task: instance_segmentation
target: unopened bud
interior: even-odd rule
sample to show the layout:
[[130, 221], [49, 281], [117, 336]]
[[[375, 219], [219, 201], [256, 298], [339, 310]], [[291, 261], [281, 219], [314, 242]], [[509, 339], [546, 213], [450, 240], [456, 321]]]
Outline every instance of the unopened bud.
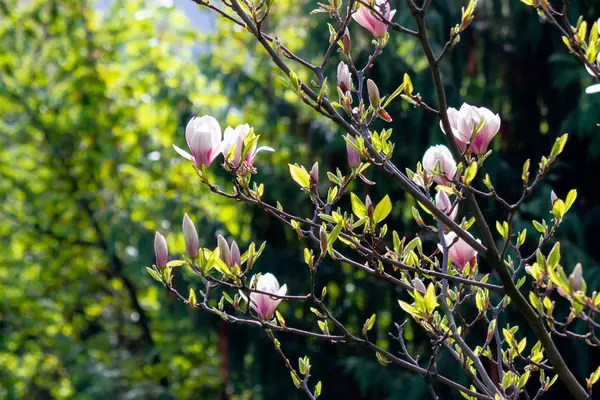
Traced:
[[154, 246], [156, 261], [156, 266], [159, 268], [165, 268], [168, 262], [168, 249], [166, 241], [163, 235], [158, 232], [157, 231], [155, 235]]
[[338, 66], [337, 73], [337, 84], [341, 91], [345, 94], [351, 89], [351, 76], [348, 65], [341, 61]]
[[[346, 141], [346, 146], [348, 161], [349, 166], [352, 168], [357, 168], [360, 164], [361, 159], [359, 154], [358, 151], [347, 142]], [[356, 143], [355, 139], [352, 136], [348, 135], [347, 137], [348, 141], [353, 142], [351, 143]]]
[[221, 260], [230, 267], [231, 256], [230, 253], [230, 249], [225, 238], [221, 235], [219, 235], [218, 238], [219, 255]]
[[347, 54], [351, 51], [351, 39], [350, 34], [348, 28], [346, 28], [344, 34], [341, 39], [343, 47], [343, 51]]
[[374, 81], [373, 81], [369, 79], [367, 81], [367, 86], [368, 94], [371, 105], [374, 109], [378, 109], [380, 104], [380, 96], [378, 88]]
[[186, 249], [187, 255], [193, 260], [198, 259], [199, 247], [199, 241], [198, 234], [195, 227], [193, 223], [186, 213], [184, 216], [183, 221], [182, 227]]
[[319, 167], [318, 162], [315, 162], [310, 172], [310, 181], [311, 187], [315, 187], [318, 185], [319, 181]]
[[231, 245], [230, 252], [230, 266], [232, 266], [236, 265], [241, 266], [241, 257], [239, 248], [236, 242], [234, 240]]
[[412, 283], [415, 290], [421, 294], [425, 294], [426, 292], [426, 288], [424, 284], [419, 278], [416, 278], [412, 280]]
[[328, 246], [328, 242], [327, 233], [324, 227], [322, 225], [319, 232], [321, 253], [323, 254], [327, 252]]
[[573, 291], [578, 291], [582, 290], [583, 286], [582, 270], [582, 266], [579, 262], [574, 268], [574, 269], [569, 278]]
[[367, 194], [365, 201], [365, 205], [367, 209], [367, 213], [369, 217], [369, 219], [373, 219], [373, 215], [374, 209], [370, 198]]

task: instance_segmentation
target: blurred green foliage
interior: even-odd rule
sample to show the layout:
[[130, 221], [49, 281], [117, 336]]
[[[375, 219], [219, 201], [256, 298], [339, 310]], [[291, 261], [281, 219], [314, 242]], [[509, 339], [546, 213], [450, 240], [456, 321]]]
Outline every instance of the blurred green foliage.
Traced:
[[[143, 270], [153, 263], [152, 239], [155, 229], [166, 235], [173, 256], [184, 250], [179, 224], [184, 212], [189, 213], [201, 232], [201, 246], [215, 246], [217, 232], [236, 239], [244, 251], [249, 241], [269, 241], [256, 271], [274, 272], [294, 295], [308, 290], [308, 272], [302, 260], [302, 246], [293, 233], [257, 210], [224, 201], [201, 188], [192, 167], [175, 155], [170, 144], [184, 145], [183, 131], [190, 116], [212, 114], [225, 126], [248, 122], [276, 152], [259, 156], [257, 181], [266, 184], [265, 199], [299, 215], [312, 215], [309, 202], [288, 177], [287, 162], [298, 162], [308, 166], [320, 160], [322, 182], [325, 170], [346, 169], [345, 145], [336, 128], [302, 105], [278, 79], [268, 57], [245, 31], [217, 17], [215, 30], [193, 31], [180, 10], [138, 0], [114, 0], [106, 10], [98, 11], [94, 2], [82, 0], [36, 1], [0, 0], [0, 337], [0, 398], [138, 398], [302, 398], [294, 391], [289, 374], [261, 330], [230, 325], [186, 308], [167, 295]], [[480, 2], [475, 22], [441, 64], [451, 106], [458, 107], [464, 100], [500, 112], [503, 124], [486, 167], [498, 191], [511, 201], [519, 195], [521, 163], [548, 153], [554, 138], [564, 131], [572, 133], [562, 161], [531, 200], [517, 222], [532, 233], [530, 219], [548, 218], [550, 188], [563, 197], [572, 187], [579, 190], [578, 204], [559, 232], [567, 267], [582, 261], [589, 287], [600, 287], [596, 226], [600, 221], [600, 195], [595, 184], [600, 163], [600, 138], [597, 134], [599, 98], [581, 94], [592, 78], [565, 50], [558, 34], [517, 1]], [[314, 379], [324, 381], [323, 399], [430, 398], [421, 378], [394, 367], [382, 368], [369, 351], [281, 335], [281, 344], [291, 361], [306, 354], [312, 359]], [[395, 302], [402, 294], [346, 266], [328, 262], [320, 267], [318, 286], [328, 286], [329, 307], [355, 331], [375, 311], [378, 315], [375, 332], [378, 344], [396, 350], [386, 333], [406, 318]], [[324, 15], [308, 16], [315, 3], [278, 0], [266, 28], [302, 57], [319, 63], [329, 36]], [[431, 79], [417, 41], [395, 34], [369, 74], [385, 96], [399, 85], [406, 71], [427, 103], [435, 104]], [[412, 169], [428, 145], [444, 140], [435, 118], [398, 100], [390, 107], [396, 144], [394, 162]], [[373, 169], [368, 177], [378, 182], [374, 187], [353, 189], [378, 199], [388, 192], [395, 203], [390, 227], [409, 237], [419, 233], [411, 218], [412, 200]], [[428, 19], [435, 48], [440, 50], [451, 27], [460, 19], [460, 1], [434, 1]], [[594, 367], [598, 352], [581, 345], [558, 341], [570, 364], [579, 375]], [[316, 330], [316, 319], [305, 306], [284, 303], [279, 307], [289, 324]], [[354, 58], [359, 65], [367, 61], [371, 37], [354, 24], [351, 28]], [[411, 352], [427, 359], [429, 340], [409, 322], [404, 335]], [[571, 5], [572, 18], [596, 19], [599, 9], [590, 0]], [[460, 381], [467, 382], [451, 359], [440, 359], [441, 372]], [[503, 219], [501, 208], [491, 202], [482, 206], [489, 219]], [[413, 26], [402, 2], [396, 3], [398, 22]], [[324, 73], [334, 82], [338, 59], [334, 55]], [[182, 291], [199, 283], [182, 271]], [[213, 179], [226, 187], [225, 174], [215, 166]], [[303, 81], [311, 81], [307, 73], [289, 61]], [[563, 392], [558, 383], [550, 394], [559, 399]], [[516, 312], [508, 316], [514, 325], [520, 319]], [[422, 233], [432, 247], [436, 239]]]

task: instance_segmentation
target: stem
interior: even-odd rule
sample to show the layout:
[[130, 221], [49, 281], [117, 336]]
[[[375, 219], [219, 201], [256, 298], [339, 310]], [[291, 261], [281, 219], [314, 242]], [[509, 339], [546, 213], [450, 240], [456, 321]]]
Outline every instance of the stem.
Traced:
[[[494, 395], [498, 395], [502, 398], [501, 394], [489, 376], [485, 368], [477, 356], [460, 335], [457, 329], [453, 314], [448, 305], [447, 301], [448, 279], [443, 277], [440, 305], [448, 320], [448, 325], [452, 333], [452, 337], [457, 343], [461, 349], [472, 361], [477, 371], [481, 377], [490, 394]], [[443, 259], [442, 262], [442, 271], [447, 274], [448, 266], [448, 248], [444, 236], [444, 225], [438, 220], [438, 235], [440, 244], [442, 248]]]

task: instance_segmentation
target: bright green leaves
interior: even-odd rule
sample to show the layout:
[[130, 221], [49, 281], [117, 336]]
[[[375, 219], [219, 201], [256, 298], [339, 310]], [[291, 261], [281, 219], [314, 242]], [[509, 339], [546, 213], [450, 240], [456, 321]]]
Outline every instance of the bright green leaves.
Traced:
[[391, 200], [387, 194], [377, 205], [374, 210], [373, 217], [374, 223], [378, 223], [382, 221], [391, 213], [392, 207]]
[[423, 295], [418, 291], [416, 289], [411, 292], [409, 292], [415, 301], [413, 305], [407, 303], [403, 301], [399, 300], [399, 304], [402, 309], [413, 317], [418, 322], [421, 320], [427, 320], [431, 318], [435, 310], [439, 304], [437, 300], [434, 283], [430, 283], [427, 288], [427, 289]]
[[367, 208], [363, 202], [353, 193], [351, 193], [351, 204], [353, 213], [359, 218], [359, 219], [367, 216]]
[[372, 329], [374, 326], [376, 319], [376, 314], [374, 314], [368, 319], [367, 319], [363, 325], [362, 332], [363, 335], [366, 335], [368, 331]]
[[589, 391], [591, 392], [592, 388], [592, 387], [600, 378], [600, 365], [590, 376], [589, 378], [586, 378], [586, 383]]
[[308, 172], [304, 166], [300, 166], [296, 164], [288, 164], [289, 168], [289, 172], [293, 179], [301, 188], [309, 190], [310, 188], [310, 176]]
[[568, 138], [568, 134], [565, 134], [556, 139], [556, 140], [552, 148], [550, 156], [550, 161], [554, 161], [555, 160], [557, 156], [561, 154], [567, 142]]
[[464, 176], [464, 182], [468, 187], [473, 180], [476, 176], [478, 168], [478, 163], [476, 162], [472, 162], [467, 169]]
[[559, 221], [563, 219], [566, 213], [574, 203], [577, 197], [577, 191], [574, 189], [568, 193], [567, 198], [563, 201], [562, 199], [558, 199], [553, 202], [552, 209], [552, 213], [555, 218]]

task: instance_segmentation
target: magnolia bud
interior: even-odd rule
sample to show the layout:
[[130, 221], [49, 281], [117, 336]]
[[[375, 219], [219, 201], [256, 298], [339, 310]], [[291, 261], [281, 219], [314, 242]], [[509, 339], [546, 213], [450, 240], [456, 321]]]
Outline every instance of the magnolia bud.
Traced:
[[222, 235], [218, 235], [218, 245], [220, 253], [220, 258], [223, 262], [229, 266], [231, 259], [230, 249], [225, 238]]
[[182, 227], [186, 249], [187, 254], [191, 259], [195, 259], [198, 257], [199, 247], [199, 241], [198, 234], [194, 225], [186, 213], [184, 216], [183, 221]]
[[[346, 146], [348, 161], [348, 163], [351, 168], [357, 168], [360, 164], [361, 159], [359, 154], [358, 151], [347, 142], [346, 141]], [[347, 139], [353, 143], [356, 143], [354, 138], [348, 134]]]
[[349, 67], [343, 61], [339, 63], [337, 71], [337, 84], [340, 89], [344, 94], [351, 90], [351, 75], [349, 71]]
[[582, 288], [584, 288], [582, 274], [582, 265], [579, 263], [575, 266], [573, 271], [569, 277], [573, 291], [575, 291], [586, 290]]
[[374, 209], [370, 198], [367, 194], [365, 201], [365, 205], [367, 209], [367, 213], [369, 217], [369, 219], [373, 219], [373, 215]]
[[341, 39], [343, 48], [343, 50], [347, 55], [351, 50], [351, 39], [350, 34], [348, 28], [346, 28], [344, 33]]
[[554, 205], [554, 204], [558, 199], [558, 198], [553, 190], [552, 192], [551, 190], [551, 204]]
[[315, 162], [310, 172], [310, 179], [311, 187], [315, 186], [316, 187], [318, 185], [319, 181], [319, 169], [318, 162]]
[[414, 289], [418, 291], [419, 293], [424, 294], [426, 293], [426, 288], [424, 284], [419, 278], [416, 278], [412, 280], [412, 282]]
[[328, 246], [328, 242], [327, 233], [324, 227], [322, 225], [319, 232], [321, 252], [324, 254], [327, 252]]
[[154, 246], [156, 261], [156, 266], [159, 268], [165, 268], [168, 262], [168, 249], [166, 241], [163, 235], [162, 235], [157, 231], [155, 235]]
[[368, 94], [371, 105], [374, 109], [378, 109], [380, 104], [380, 96], [378, 88], [376, 84], [372, 80], [368, 79], [367, 82], [367, 86]]
[[231, 245], [230, 252], [230, 266], [232, 267], [235, 265], [241, 266], [241, 257], [239, 248], [236, 242], [234, 240]]

